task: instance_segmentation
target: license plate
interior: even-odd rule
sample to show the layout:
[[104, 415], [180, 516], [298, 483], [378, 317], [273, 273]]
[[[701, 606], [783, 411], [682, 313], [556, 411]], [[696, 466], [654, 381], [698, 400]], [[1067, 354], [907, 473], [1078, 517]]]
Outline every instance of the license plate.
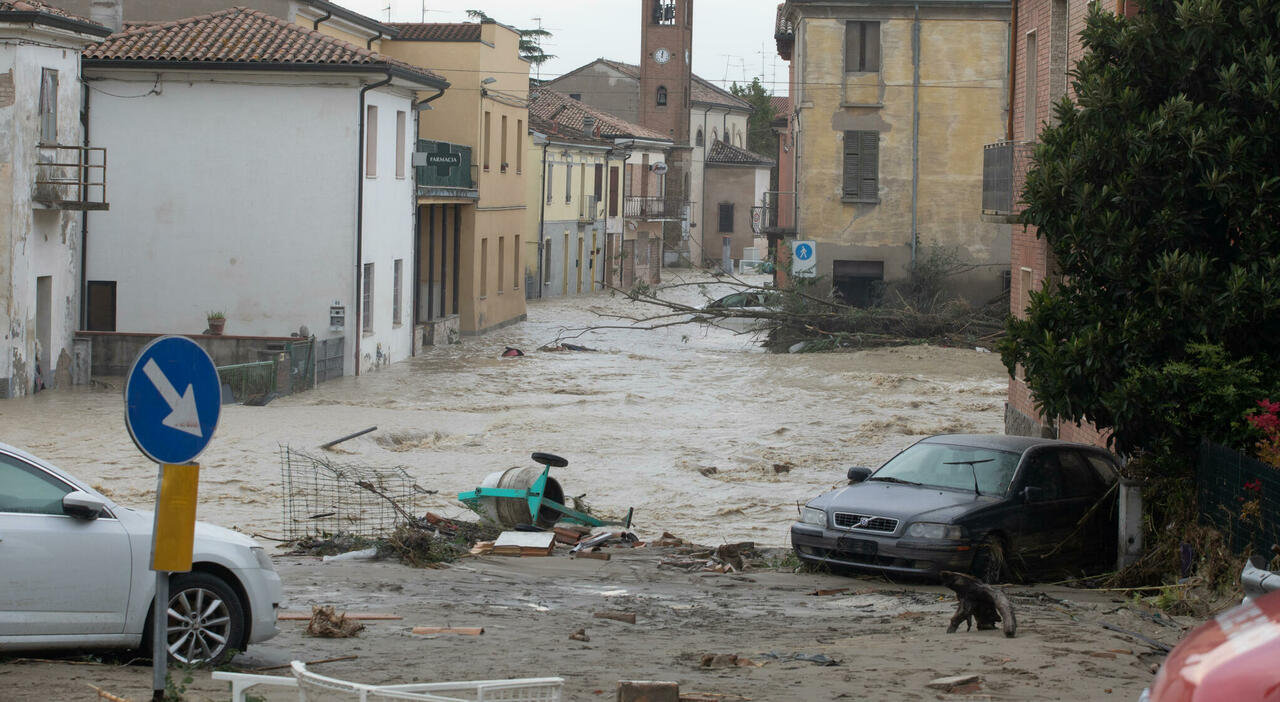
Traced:
[[837, 542], [837, 549], [844, 552], [861, 555], [875, 555], [878, 551], [878, 543], [870, 540], [845, 537], [840, 537]]

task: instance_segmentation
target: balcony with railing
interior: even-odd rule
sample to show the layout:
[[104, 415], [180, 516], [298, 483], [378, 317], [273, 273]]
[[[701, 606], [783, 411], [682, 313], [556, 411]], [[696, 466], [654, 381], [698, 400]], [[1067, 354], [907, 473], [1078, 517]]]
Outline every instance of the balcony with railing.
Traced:
[[1030, 166], [1031, 154], [1035, 144], [1031, 142], [1002, 141], [984, 146], [983, 173], [982, 212], [983, 217], [1002, 221], [1015, 222], [1023, 208], [1020, 197], [1027, 170]]
[[588, 195], [581, 198], [579, 202], [578, 221], [581, 223], [591, 223], [596, 221], [601, 215], [599, 205], [600, 201], [598, 197], [594, 195]]
[[679, 220], [683, 218], [687, 202], [679, 198], [672, 198], [657, 196], [626, 196], [623, 205], [623, 216], [627, 218], [649, 220]]
[[795, 191], [766, 191], [763, 195], [763, 203], [758, 208], [761, 214], [761, 233], [767, 234], [794, 235], [796, 231], [796, 206], [797, 200]]
[[459, 197], [474, 199], [478, 196], [473, 178], [472, 149], [468, 146], [433, 140], [419, 139], [413, 158], [418, 196], [423, 197]]
[[42, 145], [37, 147], [34, 186], [32, 199], [34, 206], [40, 209], [71, 210], [108, 210], [109, 206], [106, 197], [106, 149], [102, 147], [93, 147], [62, 145]]

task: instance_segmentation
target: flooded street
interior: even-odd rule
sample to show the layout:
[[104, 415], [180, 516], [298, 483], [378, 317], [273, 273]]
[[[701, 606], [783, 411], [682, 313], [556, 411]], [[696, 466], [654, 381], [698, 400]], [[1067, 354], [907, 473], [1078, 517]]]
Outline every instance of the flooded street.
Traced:
[[[569, 467], [552, 470], [568, 495], [584, 495], [594, 510], [619, 516], [634, 506], [636, 529], [643, 534], [669, 531], [706, 544], [751, 539], [763, 544], [783, 545], [797, 506], [842, 479], [849, 465], [876, 465], [923, 435], [947, 432], [1001, 432], [1006, 376], [996, 353], [923, 346], [821, 354], [765, 354], [749, 335], [701, 325], [682, 325], [653, 330], [603, 328], [630, 324], [609, 315], [638, 317], [667, 313], [664, 309], [605, 295], [530, 302], [527, 321], [457, 345], [427, 349], [425, 354], [359, 377], [345, 377], [261, 407], [225, 406], [216, 436], [202, 457], [200, 518], [251, 533], [282, 534], [280, 445], [319, 453], [317, 445], [376, 424], [377, 431], [339, 445], [330, 455], [338, 460], [383, 467], [403, 466], [422, 488], [440, 491], [417, 506], [454, 517], [469, 514], [452, 496], [475, 487], [490, 472], [530, 463], [531, 451], [553, 452], [569, 459]], [[124, 426], [121, 389], [112, 387], [49, 393], [0, 403], [0, 437], [66, 468], [126, 505], [150, 508], [156, 470], [134, 447]], [[676, 286], [666, 295], [697, 306], [728, 291], [708, 277], [709, 286]], [[559, 339], [591, 348], [596, 352], [549, 352], [536, 350]], [[524, 350], [524, 358], [499, 358], [507, 345]], [[680, 272], [668, 271], [667, 282], [679, 282]]]

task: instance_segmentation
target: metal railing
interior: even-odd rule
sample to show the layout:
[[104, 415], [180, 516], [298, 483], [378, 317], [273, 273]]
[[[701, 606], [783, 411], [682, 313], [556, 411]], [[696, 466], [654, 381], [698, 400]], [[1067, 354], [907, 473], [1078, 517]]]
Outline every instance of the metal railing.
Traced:
[[106, 148], [64, 145], [39, 145], [37, 149], [33, 201], [49, 209], [76, 210], [108, 210], [105, 191], [106, 185]]
[[580, 199], [578, 217], [578, 221], [588, 223], [593, 222], [599, 217], [598, 206], [599, 202], [599, 198], [593, 195], [588, 195]]
[[683, 199], [649, 196], [628, 196], [624, 198], [623, 209], [623, 216], [628, 218], [651, 219], [679, 219], [683, 216], [686, 203]]
[[795, 191], [766, 191], [763, 195], [763, 203], [761, 207], [762, 232], [771, 233], [794, 233], [796, 228], [797, 200]]
[[982, 214], [991, 215], [1015, 215], [1021, 212], [1020, 193], [1030, 161], [1035, 142], [1021, 142], [1004, 141], [984, 146], [983, 171]]

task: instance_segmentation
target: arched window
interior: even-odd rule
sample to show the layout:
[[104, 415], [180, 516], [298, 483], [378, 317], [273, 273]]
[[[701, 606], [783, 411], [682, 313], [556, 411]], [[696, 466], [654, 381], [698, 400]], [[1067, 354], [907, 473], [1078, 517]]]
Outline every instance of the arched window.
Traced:
[[702, 129], [698, 128], [696, 132], [695, 145], [700, 147], [704, 145], [704, 135]]
[[742, 132], [735, 132], [735, 140], [736, 144], [735, 145], [741, 148], [743, 145]]
[[664, 85], [657, 88], [656, 103], [659, 106], [666, 106], [667, 104], [668, 92]]
[[712, 137], [712, 141], [714, 142], [719, 140], [719, 138], [718, 129], [714, 128], [713, 127]]

